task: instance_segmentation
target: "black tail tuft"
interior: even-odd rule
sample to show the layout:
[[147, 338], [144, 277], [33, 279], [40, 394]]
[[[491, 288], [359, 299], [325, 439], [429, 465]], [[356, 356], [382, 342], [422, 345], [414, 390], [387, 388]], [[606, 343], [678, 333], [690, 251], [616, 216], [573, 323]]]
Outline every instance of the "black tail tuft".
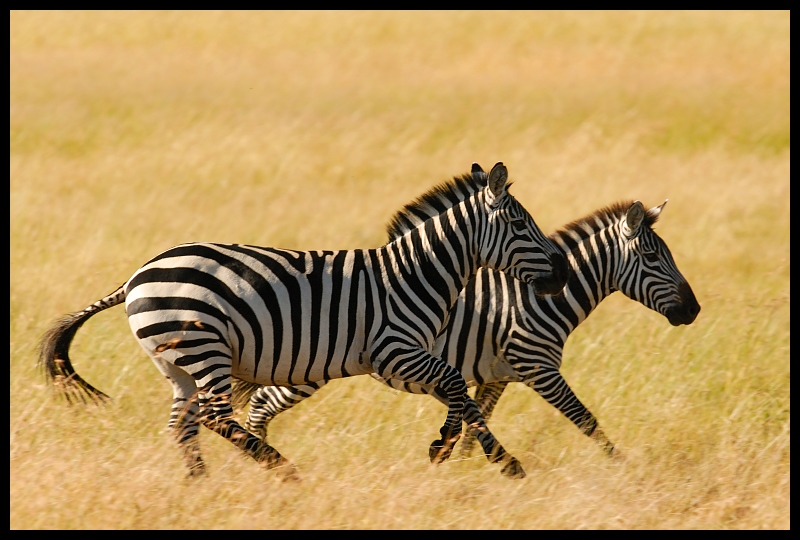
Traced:
[[95, 388], [78, 375], [71, 364], [68, 353], [70, 345], [77, 331], [82, 325], [93, 313], [84, 311], [68, 315], [58, 320], [43, 336], [40, 343], [38, 364], [40, 368], [44, 369], [46, 377], [66, 398], [68, 402], [91, 402], [98, 403], [111, 399], [106, 394]]

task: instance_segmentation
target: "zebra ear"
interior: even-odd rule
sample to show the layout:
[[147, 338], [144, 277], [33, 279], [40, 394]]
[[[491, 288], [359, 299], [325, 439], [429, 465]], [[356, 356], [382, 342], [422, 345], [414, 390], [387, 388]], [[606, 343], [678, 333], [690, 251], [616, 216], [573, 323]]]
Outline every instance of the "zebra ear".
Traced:
[[652, 208], [647, 212], [648, 216], [654, 219], [655, 220], [660, 214], [667, 203], [669, 199], [667, 199], [660, 205]]
[[488, 186], [496, 201], [505, 193], [505, 189], [508, 178], [508, 173], [506, 168], [501, 161], [494, 165], [489, 174], [488, 181]]
[[626, 215], [626, 220], [622, 231], [628, 236], [633, 236], [639, 228], [645, 215], [645, 211], [642, 203], [637, 200], [629, 208]]
[[487, 175], [480, 165], [477, 163], [472, 163], [471, 173], [473, 181], [483, 184], [486, 182]]

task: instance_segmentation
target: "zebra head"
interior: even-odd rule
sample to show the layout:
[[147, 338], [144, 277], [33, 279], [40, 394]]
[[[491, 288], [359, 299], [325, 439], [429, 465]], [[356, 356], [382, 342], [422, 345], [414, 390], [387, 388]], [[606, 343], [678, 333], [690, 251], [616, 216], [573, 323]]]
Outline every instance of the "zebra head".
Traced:
[[[565, 256], [561, 249], [542, 232], [526, 209], [508, 192], [508, 172], [502, 162], [498, 162], [491, 170], [487, 177], [483, 200], [487, 211], [486, 229], [479, 237], [479, 264], [495, 269], [504, 271], [515, 278], [533, 285], [536, 293], [550, 295], [560, 293], [567, 281], [570, 270]], [[472, 168], [473, 177], [487, 176], [477, 163]]]
[[677, 267], [666, 243], [651, 229], [668, 201], [646, 211], [640, 201], [635, 201], [630, 206], [620, 223], [622, 250], [619, 271], [612, 286], [623, 293], [665, 316], [673, 326], [692, 324], [701, 308], [690, 286]]

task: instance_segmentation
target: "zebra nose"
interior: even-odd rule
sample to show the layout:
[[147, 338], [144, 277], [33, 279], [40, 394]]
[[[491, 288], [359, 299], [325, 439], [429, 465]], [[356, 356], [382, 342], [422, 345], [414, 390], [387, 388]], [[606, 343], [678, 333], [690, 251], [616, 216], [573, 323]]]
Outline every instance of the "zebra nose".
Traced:
[[689, 322], [693, 322], [699, 313], [701, 308], [691, 288], [688, 283], [684, 282], [678, 286], [678, 290], [682, 303], [687, 314]]

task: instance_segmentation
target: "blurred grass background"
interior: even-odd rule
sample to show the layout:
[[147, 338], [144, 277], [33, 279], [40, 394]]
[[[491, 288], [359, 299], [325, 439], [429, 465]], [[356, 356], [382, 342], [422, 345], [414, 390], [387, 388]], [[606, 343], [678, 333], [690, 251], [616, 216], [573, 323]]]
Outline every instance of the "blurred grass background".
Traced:
[[[789, 343], [790, 13], [782, 12], [118, 12], [10, 12], [10, 525], [11, 529], [156, 528], [413, 528], [788, 529], [790, 525], [790, 347]], [[174, 244], [196, 240], [247, 243], [299, 249], [375, 248], [385, 242], [384, 227], [396, 210], [437, 183], [469, 170], [471, 162], [508, 165], [514, 193], [546, 232], [619, 199], [640, 199], [649, 207], [670, 199], [657, 227], [703, 307], [694, 325], [678, 328], [619, 294], [611, 297], [570, 337], [562, 373], [627, 459], [613, 463], [563, 417], [527, 388], [510, 388], [492, 418], [493, 431], [529, 472], [526, 480], [511, 482], [479, 456], [430, 467], [426, 452], [446, 412], [433, 398], [399, 394], [365, 377], [334, 381], [310, 400], [281, 416], [271, 426], [271, 442], [300, 468], [304, 481], [288, 486], [246, 459], [221, 438], [202, 430], [201, 443], [210, 473], [204, 481], [188, 482], [179, 454], [166, 430], [172, 389], [134, 342], [121, 308], [96, 316], [77, 334], [72, 355], [78, 373], [116, 399], [104, 409], [69, 407], [53, 396], [35, 366], [37, 340], [57, 316], [83, 308], [122, 284], [144, 261]]]

